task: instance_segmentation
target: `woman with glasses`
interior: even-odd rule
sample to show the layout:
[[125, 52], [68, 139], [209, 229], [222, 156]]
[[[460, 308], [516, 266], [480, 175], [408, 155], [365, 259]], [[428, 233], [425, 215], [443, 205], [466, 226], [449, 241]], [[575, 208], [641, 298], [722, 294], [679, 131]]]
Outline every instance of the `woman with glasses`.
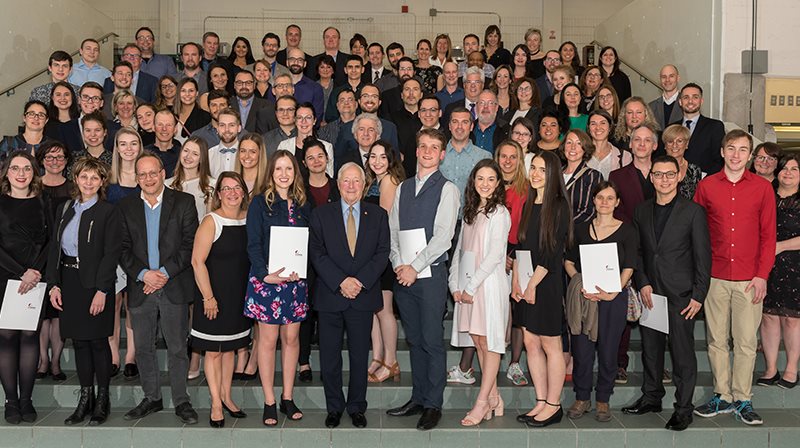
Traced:
[[541, 104], [540, 94], [537, 87], [535, 81], [530, 78], [524, 77], [515, 81], [511, 87], [511, 100], [510, 107], [504, 118], [510, 123], [514, 123], [519, 118], [525, 117], [532, 122], [538, 122]]
[[597, 93], [605, 81], [604, 73], [598, 66], [592, 65], [588, 65], [583, 73], [580, 77], [579, 84], [580, 89], [583, 94], [583, 98], [581, 110], [582, 113], [586, 113], [594, 108]]
[[172, 75], [164, 75], [159, 80], [159, 86], [156, 91], [155, 100], [155, 105], [157, 109], [168, 109], [172, 110], [176, 100], [178, 91], [177, 88], [178, 82]]
[[699, 167], [685, 159], [684, 155], [688, 147], [690, 136], [688, 128], [679, 124], [675, 124], [667, 127], [662, 134], [662, 140], [665, 146], [666, 154], [675, 158], [678, 162], [680, 168], [678, 189], [681, 196], [687, 199], [692, 200], [698, 184], [702, 178], [702, 173]]
[[782, 148], [775, 143], [770, 142], [766, 142], [756, 146], [754, 153], [755, 155], [750, 170], [769, 181], [775, 186], [777, 183], [777, 172], [778, 161], [782, 158], [783, 154]]
[[[294, 155], [299, 160], [304, 160], [304, 143], [307, 138], [316, 138], [314, 126], [316, 122], [316, 116], [312, 103], [305, 102], [298, 105], [295, 114], [295, 120], [297, 133], [297, 137], [291, 137], [281, 142], [278, 146], [278, 150], [285, 150]], [[333, 145], [329, 142], [320, 140], [324, 146], [328, 157], [328, 162], [326, 168], [326, 173], [333, 178], [334, 158]], [[305, 165], [301, 166], [305, 172]]]
[[36, 100], [32, 100], [25, 103], [23, 116], [24, 130], [19, 134], [15, 136], [6, 136], [0, 143], [0, 160], [4, 159], [9, 154], [15, 151], [22, 150], [29, 152], [31, 155], [35, 155], [36, 151], [40, 145], [50, 140], [44, 133], [45, 125], [47, 124], [49, 117], [46, 105], [40, 101]]

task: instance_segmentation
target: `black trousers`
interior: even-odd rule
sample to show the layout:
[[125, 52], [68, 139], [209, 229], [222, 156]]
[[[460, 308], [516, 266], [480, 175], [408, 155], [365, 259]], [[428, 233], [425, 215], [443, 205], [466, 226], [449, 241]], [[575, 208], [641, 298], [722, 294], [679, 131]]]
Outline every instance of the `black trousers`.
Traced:
[[[672, 373], [673, 381], [676, 387], [674, 408], [677, 413], [686, 416], [690, 416], [694, 408], [692, 403], [694, 390], [697, 378], [697, 362], [694, 347], [694, 331], [695, 319], [687, 320], [680, 313], [683, 308], [670, 301], [668, 305], [669, 331], [669, 345], [672, 363]], [[666, 392], [662, 382], [667, 335], [658, 331], [640, 325], [641, 330], [643, 353], [644, 381], [642, 387], [642, 392], [646, 401], [655, 404], [661, 403]]]
[[[367, 373], [374, 311], [361, 311], [350, 308], [344, 311], [336, 312], [319, 311], [318, 316], [321, 372], [326, 400], [327, 412], [342, 412], [346, 410], [348, 414], [366, 411]], [[347, 336], [347, 345], [349, 357], [349, 375], [348, 392], [346, 401], [343, 391], [343, 374], [342, 349], [345, 332]]]

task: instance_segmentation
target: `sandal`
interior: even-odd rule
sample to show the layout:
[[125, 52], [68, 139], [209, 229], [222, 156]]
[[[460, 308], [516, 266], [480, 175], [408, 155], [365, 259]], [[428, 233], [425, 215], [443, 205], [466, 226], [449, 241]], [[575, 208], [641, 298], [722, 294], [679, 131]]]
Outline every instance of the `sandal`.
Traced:
[[[500, 417], [504, 415], [504, 402], [501, 396], [499, 394], [496, 396], [489, 396], [489, 402], [492, 414], [495, 416]], [[496, 404], [491, 406], [492, 400], [496, 400]]]
[[[397, 361], [391, 366], [387, 365], [381, 361], [378, 361], [381, 365], [375, 372], [368, 375], [368, 382], [373, 383], [381, 383], [391, 378], [392, 378], [394, 382], [398, 382], [400, 379], [400, 370], [399, 365]], [[384, 376], [378, 376], [377, 374], [381, 369], [385, 369], [388, 373]]]
[[[262, 421], [265, 426], [275, 426], [278, 424], [278, 420], [276, 408], [276, 402], [270, 405], [264, 404], [263, 414], [262, 415]], [[274, 421], [274, 423], [268, 423], [268, 420]]]
[[465, 417], [460, 421], [461, 425], [467, 427], [476, 426], [484, 420], [490, 420], [492, 413], [492, 408], [486, 400], [476, 400], [476, 405], [480, 405], [483, 404], [487, 406], [488, 410], [486, 413], [477, 417], [472, 414], [471, 411], [467, 413]]
[[[289, 420], [297, 421], [303, 419], [303, 414], [297, 407], [291, 399], [288, 400], [281, 398], [281, 402], [279, 408], [280, 412], [286, 415]], [[295, 418], [295, 414], [300, 414], [300, 417]]]
[[[376, 379], [375, 375], [375, 371], [376, 372], [385, 364], [379, 359], [373, 359], [370, 364], [368, 368], [368, 381], [371, 382], [376, 382], [372, 380]], [[378, 364], [378, 365], [373, 371], [372, 367], [373, 364]]]

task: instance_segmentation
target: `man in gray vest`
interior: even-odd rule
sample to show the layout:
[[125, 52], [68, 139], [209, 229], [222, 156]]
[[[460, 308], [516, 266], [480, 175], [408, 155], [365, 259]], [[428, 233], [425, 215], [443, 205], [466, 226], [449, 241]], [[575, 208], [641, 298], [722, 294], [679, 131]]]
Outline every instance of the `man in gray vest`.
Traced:
[[[398, 280], [395, 292], [395, 301], [399, 309], [403, 326], [410, 348], [413, 386], [411, 399], [404, 405], [387, 411], [389, 416], [407, 416], [422, 414], [417, 424], [417, 429], [426, 430], [434, 428], [440, 420], [446, 376], [446, 356], [442, 322], [447, 302], [447, 253], [454, 235], [460, 201], [458, 188], [437, 170], [444, 157], [447, 140], [442, 131], [435, 129], [423, 129], [418, 132], [416, 153], [417, 161], [416, 176], [406, 180], [398, 188], [389, 218], [391, 245], [390, 259]], [[412, 259], [401, 257], [400, 232], [423, 229], [427, 245]]]

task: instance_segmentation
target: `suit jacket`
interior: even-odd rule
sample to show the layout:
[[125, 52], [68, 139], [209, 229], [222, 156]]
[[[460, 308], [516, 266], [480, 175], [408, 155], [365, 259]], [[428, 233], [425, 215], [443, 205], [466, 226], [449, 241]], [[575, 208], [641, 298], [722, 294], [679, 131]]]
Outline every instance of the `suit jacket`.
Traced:
[[[335, 85], [340, 85], [347, 82], [347, 77], [345, 71], [346, 61], [349, 55], [349, 54], [339, 51], [338, 51], [336, 56], [334, 57], [336, 66], [334, 72], [333, 80]], [[317, 69], [319, 58], [325, 54], [324, 52], [313, 57], [312, 63], [308, 63], [304, 74], [315, 81], [319, 81], [319, 75]]]
[[664, 117], [664, 100], [661, 94], [658, 98], [649, 103], [649, 107], [653, 112], [654, 118], [657, 124], [661, 127], [662, 131], [671, 123], [680, 121], [682, 117], [682, 111], [676, 99], [669, 117]]
[[[373, 68], [372, 67], [371, 62], [367, 61], [364, 65], [364, 72], [362, 75], [362, 83], [373, 83], [372, 76], [372, 72]], [[380, 79], [392, 72], [391, 69], [384, 66], [383, 71], [382, 69], [381, 76], [377, 79]]]
[[[721, 121], [700, 115], [697, 119], [697, 123], [691, 135], [688, 146], [684, 156], [686, 160], [700, 167], [702, 171], [708, 174], [713, 174], [721, 170], [724, 163], [721, 154], [721, 146], [725, 133], [724, 125]], [[684, 125], [682, 116], [678, 121], [670, 124], [679, 124]]]
[[[79, 269], [79, 277], [84, 288], [103, 291], [112, 296], [115, 294], [116, 269], [122, 249], [121, 241], [120, 218], [115, 206], [107, 202], [100, 200], [96, 204], [85, 210], [81, 216], [78, 233]], [[58, 224], [54, 230], [53, 240], [49, 246], [49, 250], [46, 277], [48, 284], [52, 286], [61, 286], [61, 264], [62, 250], [61, 245], [64, 228], [75, 216], [74, 201], [70, 200], [57, 209], [55, 219]]]
[[[138, 100], [150, 103], [154, 103], [155, 99], [155, 93], [158, 86], [158, 79], [151, 75], [140, 70], [136, 90], [134, 93]], [[114, 84], [110, 77], [104, 80], [103, 89], [103, 94], [114, 93]]]
[[[267, 99], [259, 98], [254, 96], [246, 122], [242, 124], [242, 128], [249, 132], [254, 132], [263, 133], [277, 126], [277, 120], [275, 117], [276, 112], [274, 103]], [[231, 99], [231, 108], [238, 112], [240, 111], [239, 100], [235, 97]], [[270, 127], [270, 116], [274, 122], [274, 126]], [[259, 119], [259, 114], [262, 114], [260, 120]], [[261, 129], [266, 126], [268, 129]], [[257, 125], [261, 122], [261, 126]]]
[[645, 200], [644, 192], [640, 185], [638, 170], [632, 162], [630, 164], [611, 172], [609, 176], [609, 181], [613, 182], [620, 190], [620, 205], [614, 210], [614, 217], [628, 223], [632, 223], [635, 207]]
[[691, 299], [702, 303], [708, 291], [710, 282], [711, 256], [710, 237], [704, 208], [690, 200], [677, 195], [660, 240], [656, 241], [653, 213], [655, 200], [651, 199], [644, 202], [635, 209], [634, 224], [640, 237], [640, 253], [639, 268], [635, 270], [636, 283], [640, 288], [647, 285], [652, 286], [653, 292], [668, 297], [669, 301], [680, 309], [685, 308]]
[[540, 98], [542, 101], [546, 98], [553, 96], [553, 92], [552, 83], [548, 84], [547, 78], [545, 74], [535, 79], [536, 86], [539, 90]]
[[[364, 201], [360, 202], [360, 220], [355, 251], [355, 255], [351, 255], [347, 241], [341, 203], [338, 201], [318, 206], [313, 210], [310, 224], [309, 251], [317, 276], [315, 287], [314, 308], [319, 311], [337, 312], [351, 308], [362, 311], [378, 311], [383, 303], [380, 282], [380, 278], [388, 263], [390, 247], [390, 239], [387, 213], [381, 207]], [[356, 277], [364, 287], [355, 299], [347, 299], [341, 293], [339, 286], [346, 277]]]
[[[165, 187], [162, 198], [159, 231], [159, 267], [164, 267], [170, 277], [164, 288], [169, 300], [176, 304], [190, 303], [194, 300], [196, 292], [191, 260], [195, 232], [198, 226], [197, 212], [194, 197], [190, 194], [173, 190]], [[118, 203], [118, 207], [121, 216], [122, 238], [122, 252], [120, 264], [127, 275], [128, 298], [130, 307], [140, 306], [147, 298], [143, 291], [143, 282], [136, 280], [141, 271], [150, 269], [148, 262], [147, 233], [144, 210], [145, 205], [139, 194], [128, 196]]]

